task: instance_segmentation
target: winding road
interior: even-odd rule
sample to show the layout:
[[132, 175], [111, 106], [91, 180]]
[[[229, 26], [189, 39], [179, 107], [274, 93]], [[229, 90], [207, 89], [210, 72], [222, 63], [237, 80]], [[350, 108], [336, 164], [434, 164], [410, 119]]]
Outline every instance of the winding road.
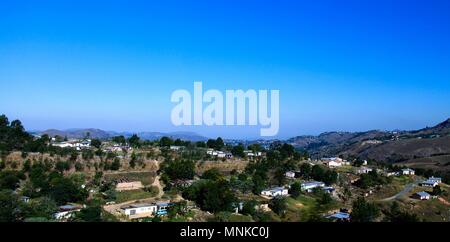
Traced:
[[379, 200], [380, 201], [390, 201], [398, 198], [402, 196], [403, 196], [411, 191], [419, 182], [418, 180], [417, 180], [412, 183], [407, 184], [401, 191], [394, 195], [390, 197]]

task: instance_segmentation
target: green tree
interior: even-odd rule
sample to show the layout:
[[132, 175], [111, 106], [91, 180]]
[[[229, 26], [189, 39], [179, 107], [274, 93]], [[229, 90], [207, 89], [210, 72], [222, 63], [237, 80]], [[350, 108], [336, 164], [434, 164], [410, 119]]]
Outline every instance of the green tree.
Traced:
[[25, 178], [25, 176], [21, 172], [9, 170], [3, 170], [5, 171], [0, 171], [0, 189], [6, 189], [15, 190], [19, 185], [20, 180], [26, 179]]
[[138, 135], [134, 134], [128, 139], [128, 141], [131, 147], [137, 148], [140, 147], [140, 137], [139, 139]]
[[254, 200], [248, 200], [250, 201], [245, 201], [243, 204], [241, 213], [245, 215], [249, 215], [252, 216], [256, 215], [256, 207], [258, 203]]
[[97, 139], [92, 139], [91, 141], [91, 145], [94, 147], [98, 149], [100, 148], [102, 144], [101, 140]]
[[118, 136], [112, 137], [112, 141], [117, 144], [122, 145], [126, 145], [126, 140], [124, 136], [122, 135]]
[[120, 163], [120, 159], [117, 157], [116, 157], [111, 164], [110, 169], [113, 170], [119, 170], [121, 165]]
[[386, 216], [385, 219], [386, 221], [399, 223], [404, 222], [419, 222], [419, 219], [416, 214], [411, 214], [405, 211], [401, 210], [399, 205], [398, 202], [394, 201], [390, 207], [390, 211], [385, 212]]
[[245, 155], [244, 151], [245, 149], [243, 145], [241, 144], [240, 144], [236, 146], [233, 146], [232, 151], [231, 149], [231, 153], [235, 156], [240, 157], [244, 157]]
[[173, 144], [173, 140], [170, 138], [165, 136], [161, 138], [160, 141], [160, 146], [163, 147], [168, 147]]
[[193, 178], [195, 174], [195, 164], [193, 161], [185, 159], [175, 159], [177, 160], [169, 161], [165, 162], [165, 164], [162, 168], [163, 173], [167, 175], [170, 180], [185, 179], [193, 179]]
[[14, 191], [10, 190], [1, 190], [0, 193], [0, 222], [13, 222], [18, 221], [21, 215], [19, 214], [20, 210], [17, 209], [19, 204], [19, 200], [17, 195], [12, 192]]
[[372, 222], [379, 217], [380, 213], [379, 209], [378, 208], [375, 204], [367, 202], [363, 197], [358, 197], [357, 200], [353, 202], [352, 210], [351, 215], [351, 221], [354, 222]]
[[203, 173], [201, 177], [202, 179], [206, 179], [215, 180], [223, 179], [224, 177], [217, 168], [211, 168]]
[[183, 196], [187, 199], [195, 201], [198, 206], [203, 210], [215, 213], [223, 211], [233, 211], [233, 206], [237, 201], [235, 196], [228, 181], [224, 180], [215, 181], [211, 180], [204, 180], [195, 183], [188, 188], [183, 192]]
[[293, 198], [298, 198], [300, 196], [301, 192], [301, 184], [298, 182], [294, 182], [291, 186], [289, 192]]
[[284, 214], [287, 208], [287, 201], [285, 197], [277, 196], [270, 201], [269, 206], [276, 214], [280, 215]]

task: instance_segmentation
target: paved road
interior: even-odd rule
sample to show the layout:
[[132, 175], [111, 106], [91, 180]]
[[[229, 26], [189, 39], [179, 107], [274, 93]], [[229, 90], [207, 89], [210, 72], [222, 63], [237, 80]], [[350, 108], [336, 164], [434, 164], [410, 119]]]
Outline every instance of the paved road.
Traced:
[[403, 190], [402, 190], [398, 193], [393, 196], [379, 200], [380, 201], [390, 201], [398, 198], [402, 196], [403, 196], [411, 191], [419, 182], [420, 181], [415, 181], [415, 182], [407, 184], [404, 188]]

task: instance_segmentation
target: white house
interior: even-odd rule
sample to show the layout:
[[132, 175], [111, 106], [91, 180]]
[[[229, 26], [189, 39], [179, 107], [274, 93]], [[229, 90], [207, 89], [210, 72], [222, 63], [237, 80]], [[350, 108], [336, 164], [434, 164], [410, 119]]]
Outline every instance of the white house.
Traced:
[[178, 151], [179, 150], [183, 148], [184, 147], [180, 146], [171, 145], [170, 148], [170, 150]]
[[361, 167], [358, 171], [359, 174], [366, 174], [373, 170], [372, 168], [365, 167]]
[[270, 197], [283, 196], [287, 196], [288, 194], [288, 189], [284, 187], [274, 187], [274, 188], [263, 190], [261, 193], [261, 195], [264, 195]]
[[289, 178], [295, 178], [295, 172], [291, 171], [287, 171], [285, 174], [286, 177]]
[[226, 153], [221, 151], [218, 151], [217, 153], [217, 157], [220, 158], [225, 158], [226, 157]]
[[309, 182], [305, 182], [301, 183], [301, 190], [309, 192], [311, 192], [314, 188], [319, 187], [325, 187], [325, 184], [322, 182], [315, 181], [311, 181]]
[[69, 205], [63, 205], [58, 208], [58, 212], [54, 213], [54, 215], [53, 215], [56, 220], [66, 220], [70, 218], [75, 214], [73, 213], [80, 211], [82, 207], [81, 206]]
[[206, 152], [208, 155], [213, 155], [214, 150], [210, 148], [208, 148]]
[[158, 205], [151, 203], [142, 203], [138, 204], [132, 204], [121, 207], [122, 210], [125, 215], [133, 217], [141, 217], [152, 216], [157, 213], [158, 209]]
[[414, 194], [416, 198], [420, 199], [421, 200], [429, 200], [430, 198], [430, 194], [424, 191], [420, 192], [418, 192]]
[[413, 169], [407, 168], [406, 169], [402, 169], [401, 172], [402, 175], [415, 175], [415, 171]]
[[333, 157], [329, 158], [322, 158], [322, 163], [331, 168], [334, 167], [339, 167], [343, 165], [344, 165], [344, 160], [338, 157]]
[[428, 178], [428, 181], [434, 181], [438, 183], [438, 184], [442, 183], [442, 179], [443, 178], [437, 177], [432, 176]]
[[439, 183], [437, 181], [433, 180], [424, 180], [426, 181], [422, 181], [420, 184], [421, 186], [428, 187], [434, 187], [438, 185]]
[[400, 174], [397, 172], [387, 172], [386, 175], [386, 176], [390, 177], [388, 176], [397, 176]]

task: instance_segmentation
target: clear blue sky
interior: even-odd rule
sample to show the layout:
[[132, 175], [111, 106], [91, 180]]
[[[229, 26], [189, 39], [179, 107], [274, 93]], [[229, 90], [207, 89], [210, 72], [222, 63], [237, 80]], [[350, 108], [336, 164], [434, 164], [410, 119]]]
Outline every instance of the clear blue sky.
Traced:
[[0, 7], [0, 113], [22, 120], [27, 129], [68, 128], [85, 128], [89, 127], [120, 131], [195, 131], [207, 136], [242, 137], [253, 138], [258, 136], [259, 128], [231, 128], [203, 127], [195, 129], [171, 126], [170, 115], [173, 104], [169, 101], [172, 91], [180, 88], [192, 90], [194, 81], [202, 81], [205, 89], [280, 89], [280, 138], [304, 134], [316, 134], [326, 131], [357, 131], [373, 129], [414, 129], [433, 125], [450, 117], [450, 1], [359, 1], [218, 1], [90, 1], [17, 1], [3, 2]]

